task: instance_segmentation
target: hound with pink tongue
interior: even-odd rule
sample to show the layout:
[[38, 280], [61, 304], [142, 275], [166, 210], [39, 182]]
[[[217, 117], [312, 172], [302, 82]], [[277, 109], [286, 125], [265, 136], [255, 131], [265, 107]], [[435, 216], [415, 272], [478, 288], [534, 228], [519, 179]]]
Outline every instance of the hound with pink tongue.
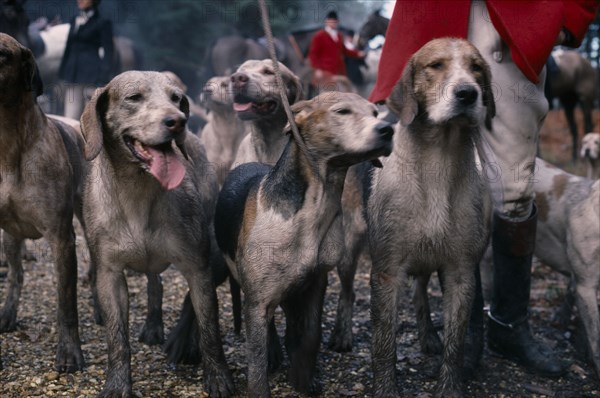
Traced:
[[150, 146], [144, 146], [145, 151], [149, 154], [148, 163], [150, 173], [153, 175], [166, 190], [170, 190], [179, 186], [185, 175], [185, 168], [178, 156], [171, 147], [163, 146], [154, 147]]

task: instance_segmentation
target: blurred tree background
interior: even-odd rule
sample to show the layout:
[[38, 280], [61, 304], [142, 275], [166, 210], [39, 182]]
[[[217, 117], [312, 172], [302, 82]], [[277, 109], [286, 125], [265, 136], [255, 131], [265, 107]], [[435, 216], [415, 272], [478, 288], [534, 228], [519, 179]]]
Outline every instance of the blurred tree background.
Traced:
[[[143, 68], [150, 70], [171, 70], [179, 75], [188, 86], [192, 95], [198, 92], [203, 82], [199, 78], [206, 52], [214, 40], [224, 35], [237, 33], [247, 37], [256, 38], [263, 35], [257, 0], [103, 0], [100, 6], [101, 12], [113, 21], [116, 34], [127, 36], [135, 41], [143, 61]], [[378, 9], [386, 9], [389, 18], [394, 1], [385, 0], [267, 0], [273, 33], [279, 35], [299, 30], [321, 27], [325, 16], [331, 10], [338, 11], [341, 27], [357, 30], [366, 20], [369, 14]], [[42, 15], [51, 20], [56, 17], [66, 22], [77, 13], [76, 0], [27, 0], [25, 5], [31, 21]], [[600, 14], [591, 26], [586, 39], [579, 50], [585, 53], [597, 68], [600, 64]]]
[[[150, 70], [170, 70], [178, 74], [188, 86], [192, 95], [199, 90], [202, 83], [198, 76], [208, 48], [214, 40], [222, 36], [235, 33], [252, 38], [263, 36], [260, 14], [257, 0], [102, 0], [100, 7], [102, 14], [113, 21], [116, 34], [127, 36], [134, 40], [143, 59], [143, 68]], [[338, 12], [342, 26], [357, 30], [366, 20], [369, 13], [391, 2], [384, 0], [272, 0], [267, 2], [274, 35], [281, 35], [297, 30], [321, 27], [325, 16], [329, 11], [334, 10]], [[43, 15], [51, 20], [56, 17], [67, 23], [77, 12], [76, 0], [28, 0], [25, 5], [31, 21]]]

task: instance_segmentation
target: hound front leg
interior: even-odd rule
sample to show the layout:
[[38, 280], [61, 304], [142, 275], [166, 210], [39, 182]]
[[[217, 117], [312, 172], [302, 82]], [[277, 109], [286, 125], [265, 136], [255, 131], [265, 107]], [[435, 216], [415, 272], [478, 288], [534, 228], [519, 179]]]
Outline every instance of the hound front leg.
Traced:
[[77, 289], [77, 262], [75, 246], [75, 233], [70, 218], [58, 233], [49, 239], [56, 263], [58, 299], [57, 311], [58, 331], [58, 343], [55, 364], [56, 370], [60, 372], [72, 372], [83, 369], [84, 362], [78, 330]]
[[230, 397], [234, 392], [233, 378], [226, 363], [219, 328], [217, 298], [209, 267], [204, 265], [192, 273], [187, 272], [186, 278], [189, 286], [191, 300], [195, 312], [200, 334], [200, 348], [202, 355], [205, 388], [210, 397]]
[[103, 389], [99, 396], [103, 398], [124, 397], [130, 397], [132, 391], [131, 370], [130, 366], [131, 356], [129, 342], [128, 319], [128, 297], [126, 280], [123, 271], [109, 269], [107, 264], [100, 264], [97, 272], [98, 296], [103, 318], [105, 323], [108, 351], [108, 361], [107, 378]]
[[17, 321], [17, 311], [23, 284], [23, 272], [21, 256], [21, 246], [22, 240], [18, 240], [4, 231], [3, 235], [9, 269], [8, 274], [8, 290], [6, 294], [6, 300], [4, 306], [0, 312], [0, 333], [12, 331], [16, 329]]
[[471, 312], [475, 286], [475, 265], [465, 267], [451, 266], [441, 274], [443, 289], [444, 327], [444, 355], [439, 378], [436, 386], [435, 397], [454, 398], [462, 397], [462, 373], [465, 337]]
[[249, 302], [248, 297], [244, 307], [244, 312], [246, 324], [246, 337], [247, 351], [248, 373], [247, 377], [248, 383], [247, 396], [254, 398], [270, 398], [270, 393], [268, 375], [268, 356], [267, 351], [268, 337], [269, 319], [266, 307], [257, 303]]
[[399, 397], [397, 388], [396, 367], [396, 341], [397, 299], [399, 282], [398, 275], [386, 272], [379, 271], [375, 261], [371, 274], [371, 318], [373, 329], [371, 349], [372, 353], [373, 383], [373, 397], [378, 398], [392, 398]]

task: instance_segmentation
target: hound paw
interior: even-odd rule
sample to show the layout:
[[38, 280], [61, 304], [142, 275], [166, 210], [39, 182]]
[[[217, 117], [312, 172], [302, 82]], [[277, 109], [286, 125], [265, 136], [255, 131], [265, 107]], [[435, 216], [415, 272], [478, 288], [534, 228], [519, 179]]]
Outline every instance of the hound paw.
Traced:
[[225, 367], [220, 367], [218, 368], [209, 370], [205, 369], [204, 374], [204, 382], [206, 391], [211, 398], [228, 398], [234, 395], [235, 389], [232, 376], [229, 370]]
[[131, 388], [127, 389], [128, 388], [120, 389], [114, 389], [106, 387], [98, 394], [98, 398], [133, 398], [138, 397], [132, 393]]
[[336, 326], [333, 331], [329, 341], [328, 346], [331, 350], [338, 352], [348, 352], [352, 351], [353, 339], [352, 333], [351, 329], [345, 328], [339, 328]]
[[425, 333], [425, 335], [420, 338], [421, 351], [426, 354], [441, 354], [443, 351], [443, 344], [437, 332], [433, 331], [431, 332]]
[[16, 330], [17, 322], [16, 311], [10, 311], [2, 310], [0, 313], [0, 333], [10, 332]]
[[139, 341], [149, 346], [162, 344], [164, 341], [164, 332], [162, 324], [152, 323], [146, 322], [141, 332], [139, 337]]
[[80, 348], [73, 345], [70, 347], [63, 345], [59, 344], [57, 351], [55, 363], [55, 368], [57, 372], [62, 373], [73, 373], [77, 371], [81, 370], [85, 367], [85, 363], [82, 352]]

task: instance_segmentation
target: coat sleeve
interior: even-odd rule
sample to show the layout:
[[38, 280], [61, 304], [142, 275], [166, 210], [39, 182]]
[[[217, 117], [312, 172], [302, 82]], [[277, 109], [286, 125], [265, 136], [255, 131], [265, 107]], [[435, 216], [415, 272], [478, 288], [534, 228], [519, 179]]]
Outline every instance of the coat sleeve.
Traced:
[[311, 66], [316, 69], [321, 69], [320, 60], [320, 55], [322, 51], [322, 43], [320, 31], [316, 33], [311, 42], [308, 56]]
[[345, 45], [343, 47], [345, 56], [352, 58], [360, 58], [359, 52], [356, 50], [347, 48]]
[[564, 27], [573, 36], [563, 45], [576, 48], [580, 46], [587, 31], [589, 24], [594, 20], [600, 4], [600, 0], [577, 0], [575, 1], [563, 1], [564, 5]]

